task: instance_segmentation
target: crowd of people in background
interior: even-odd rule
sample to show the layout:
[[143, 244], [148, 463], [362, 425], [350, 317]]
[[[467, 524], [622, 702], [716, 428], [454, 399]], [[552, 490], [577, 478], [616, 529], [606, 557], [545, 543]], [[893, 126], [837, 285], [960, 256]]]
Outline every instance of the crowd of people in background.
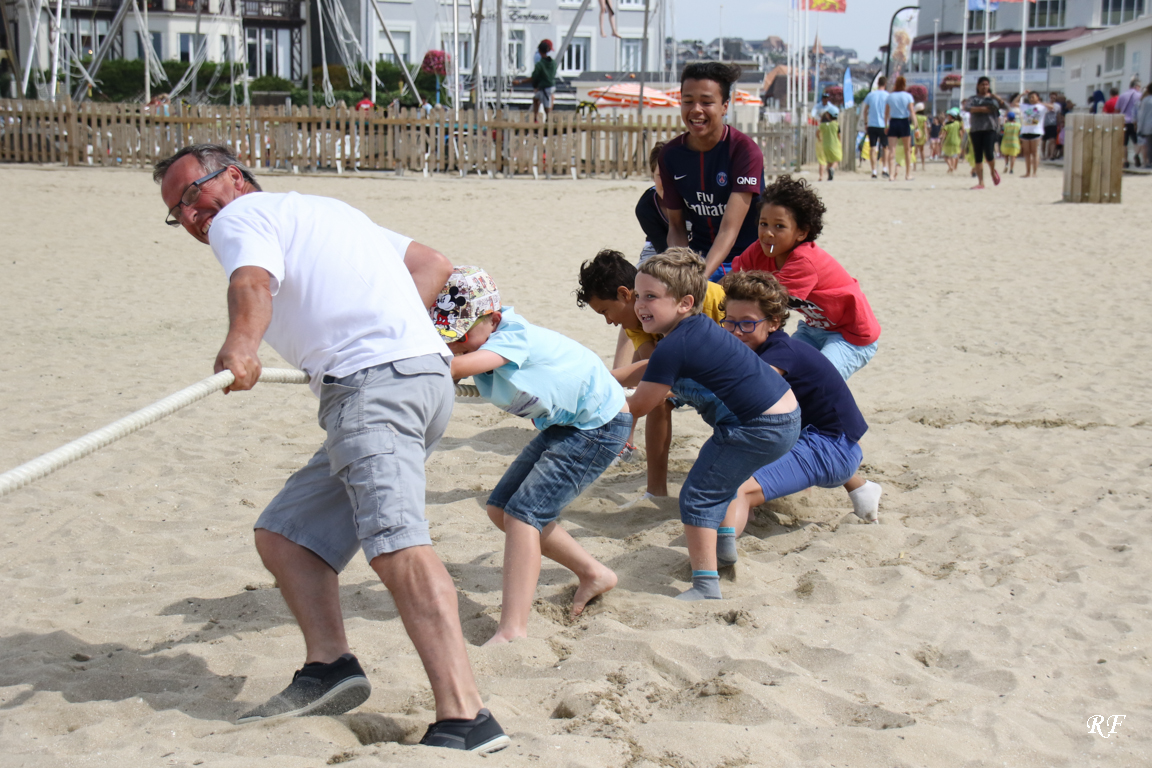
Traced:
[[[928, 117], [925, 104], [915, 102], [903, 77], [897, 77], [889, 90], [887, 77], [881, 76], [861, 103], [856, 148], [861, 160], [868, 159], [872, 177], [897, 181], [897, 166], [904, 166], [904, 180], [913, 181], [912, 172], [918, 161], [923, 169], [927, 159], [946, 162], [949, 173], [955, 173], [962, 158], [966, 159], [977, 190], [984, 188], [985, 174], [998, 186], [1001, 173], [1014, 174], [1018, 157], [1023, 161], [1022, 179], [1037, 176], [1041, 161], [1057, 161], [1063, 157], [1065, 117], [1077, 106], [1060, 92], [1049, 92], [1047, 101], [1036, 91], [1017, 92], [1006, 100], [995, 93], [988, 77], [978, 79], [976, 93], [947, 111]], [[1139, 79], [1134, 77], [1124, 93], [1113, 87], [1108, 98], [1098, 90], [1089, 101], [1090, 113], [1123, 114], [1125, 123], [1123, 168], [1152, 166], [1152, 84], [1142, 89]], [[829, 180], [840, 157], [826, 150], [824, 121], [835, 120], [838, 112], [825, 95], [813, 115], [821, 122], [817, 156], [822, 181], [826, 170]], [[1003, 160], [1003, 171], [998, 171], [997, 162]]]

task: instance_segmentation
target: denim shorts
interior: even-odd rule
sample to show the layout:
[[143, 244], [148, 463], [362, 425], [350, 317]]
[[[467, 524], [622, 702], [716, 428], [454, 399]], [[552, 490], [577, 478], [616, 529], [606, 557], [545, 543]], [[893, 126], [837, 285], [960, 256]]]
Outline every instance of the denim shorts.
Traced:
[[802, 341], [819, 350], [835, 367], [845, 381], [854, 373], [866, 365], [876, 353], [878, 346], [878, 340], [866, 346], [858, 346], [849, 342], [838, 332], [815, 328], [802, 321], [793, 334], [792, 338]]
[[855, 474], [862, 460], [862, 452], [858, 444], [842, 434], [836, 437], [826, 436], [810, 425], [803, 428], [795, 445], [787, 454], [774, 462], [755, 471], [752, 476], [762, 488], [766, 501], [796, 493], [811, 487], [833, 488], [844, 484]]
[[487, 500], [487, 505], [501, 509], [507, 514], [540, 530], [556, 520], [561, 511], [593, 483], [623, 450], [631, 430], [632, 415], [621, 413], [599, 428], [584, 430], [571, 426], [552, 426], [540, 432], [511, 464]]
[[342, 378], [324, 377], [320, 395], [319, 424], [328, 434], [324, 444], [304, 467], [293, 475], [256, 521], [255, 528], [273, 531], [314, 552], [339, 573], [361, 548], [369, 562], [376, 556], [431, 542], [424, 512], [425, 481], [424, 462], [441, 438], [450, 418], [455, 396], [447, 359], [435, 353], [370, 367]]
[[798, 408], [787, 414], [760, 415], [739, 426], [717, 426], [711, 438], [703, 445], [695, 462], [686, 479], [679, 496], [681, 519], [684, 524], [717, 530], [727, 513], [727, 508], [741, 485], [759, 468], [784, 456], [795, 445], [800, 433], [800, 412]]
[[693, 407], [709, 426], [715, 428], [719, 423], [731, 426], [738, 425], [739, 421], [715, 394], [705, 388], [690, 378], [681, 378], [674, 381], [671, 390], [673, 397], [671, 401], [674, 407], [685, 405]]

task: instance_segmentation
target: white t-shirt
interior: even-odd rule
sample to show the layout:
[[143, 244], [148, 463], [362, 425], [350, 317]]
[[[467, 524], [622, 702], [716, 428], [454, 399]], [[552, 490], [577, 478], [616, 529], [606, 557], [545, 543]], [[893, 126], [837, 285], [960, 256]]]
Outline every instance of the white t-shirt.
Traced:
[[217, 213], [209, 232], [210, 246], [228, 276], [243, 265], [261, 267], [272, 275], [273, 317], [264, 338], [285, 360], [309, 374], [311, 388], [318, 396], [323, 375], [342, 377], [371, 366], [426, 354], [451, 355], [432, 324], [402, 257], [412, 240], [378, 226], [362, 212], [336, 199], [315, 196], [258, 192], [239, 197]]
[[1019, 106], [1021, 118], [1021, 135], [1042, 135], [1044, 130], [1044, 118], [1049, 109], [1042, 104], [1028, 104], [1026, 103]]

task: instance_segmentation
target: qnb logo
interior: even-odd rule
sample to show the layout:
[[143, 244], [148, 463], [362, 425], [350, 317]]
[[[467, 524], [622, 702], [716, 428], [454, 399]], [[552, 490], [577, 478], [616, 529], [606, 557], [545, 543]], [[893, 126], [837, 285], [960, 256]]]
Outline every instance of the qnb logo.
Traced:
[[[1095, 733], [1103, 738], [1108, 738], [1116, 733], [1116, 729], [1121, 725], [1126, 716], [1124, 715], [1112, 715], [1106, 717], [1102, 715], [1093, 715], [1087, 721], [1087, 726], [1089, 734]], [[1110, 728], [1106, 734], [1103, 729], [1106, 727]]]
[[759, 184], [759, 179], [756, 177], [737, 177], [737, 185], [741, 186], [744, 185], [755, 185]]

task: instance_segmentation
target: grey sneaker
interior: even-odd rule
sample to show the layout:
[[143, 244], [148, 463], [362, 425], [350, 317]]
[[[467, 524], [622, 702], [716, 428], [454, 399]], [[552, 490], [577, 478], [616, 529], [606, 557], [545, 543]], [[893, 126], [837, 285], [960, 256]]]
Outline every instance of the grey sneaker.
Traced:
[[341, 714], [353, 709], [367, 700], [371, 692], [371, 686], [355, 656], [349, 653], [329, 664], [312, 663], [295, 672], [292, 683], [285, 689], [262, 705], [242, 715], [236, 722], [240, 724], [304, 715], [329, 716]]
[[453, 719], [442, 720], [430, 725], [420, 743], [421, 745], [463, 750], [483, 754], [499, 751], [510, 745], [511, 741], [491, 714], [487, 708], [479, 710], [476, 718], [471, 720]]

